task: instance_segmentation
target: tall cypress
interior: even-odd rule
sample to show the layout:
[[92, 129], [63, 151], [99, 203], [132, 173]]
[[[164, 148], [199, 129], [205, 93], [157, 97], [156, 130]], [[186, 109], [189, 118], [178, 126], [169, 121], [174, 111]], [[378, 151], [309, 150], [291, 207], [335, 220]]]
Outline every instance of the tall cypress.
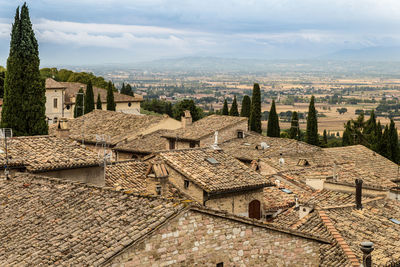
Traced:
[[127, 93], [127, 95], [134, 96], [134, 95], [131, 85], [128, 83], [125, 88], [125, 90]]
[[299, 125], [298, 114], [295, 110], [292, 114], [291, 122], [291, 126], [289, 132], [289, 138], [299, 140], [300, 138], [300, 130]]
[[249, 96], [247, 95], [246, 94], [243, 98], [242, 103], [240, 115], [242, 117], [250, 117], [251, 107], [251, 100]]
[[121, 86], [120, 93], [122, 94], [126, 94], [126, 88], [124, 83], [122, 83], [122, 88]]
[[107, 94], [107, 110], [115, 111], [116, 107], [116, 105], [114, 101], [113, 88], [111, 81], [108, 83]]
[[84, 113], [86, 114], [94, 110], [95, 109], [95, 105], [93, 88], [91, 80], [90, 79], [87, 85], [86, 92], [84, 100], [85, 101], [84, 110], [85, 108]]
[[227, 100], [225, 98], [222, 111], [222, 115], [229, 115], [229, 112]]
[[315, 98], [313, 95], [310, 102], [307, 120], [306, 137], [306, 142], [313, 145], [319, 145], [318, 131], [317, 116], [317, 115], [315, 107]]
[[399, 161], [399, 151], [398, 136], [397, 129], [393, 120], [393, 118], [390, 122], [389, 131], [389, 148], [390, 158], [393, 162], [398, 163]]
[[327, 147], [328, 143], [328, 141], [327, 132], [325, 128], [323, 134], [323, 138], [322, 142], [323, 141], [322, 143], [323, 147]]
[[229, 110], [229, 115], [232, 116], [239, 116], [238, 108], [237, 104], [236, 95], [234, 97], [233, 103], [232, 103], [230, 111]]
[[345, 129], [343, 133], [342, 140], [342, 146], [348, 146], [353, 144], [352, 138], [351, 125], [351, 121], [348, 121], [345, 125]]
[[280, 137], [280, 136], [279, 117], [276, 111], [275, 101], [273, 99], [269, 114], [268, 121], [267, 132], [267, 136], [272, 137]]
[[84, 114], [83, 105], [84, 101], [83, 100], [84, 96], [83, 98], [84, 91], [83, 93], [83, 88], [80, 88], [77, 95], [76, 96], [74, 110], [74, 117], [76, 118], [83, 115]]
[[250, 124], [250, 130], [253, 131], [260, 133], [262, 132], [261, 123], [261, 95], [260, 88], [258, 83], [255, 83], [253, 87], [252, 99], [251, 104], [251, 108], [249, 124]]
[[383, 132], [381, 141], [380, 145], [379, 154], [389, 159], [391, 158], [390, 142], [390, 138], [389, 129], [388, 125], [386, 125]]
[[7, 72], [5, 78], [1, 126], [5, 128], [12, 128], [14, 135], [42, 135], [48, 133], [48, 126], [46, 121], [45, 108], [46, 101], [44, 80], [41, 78], [39, 68], [40, 61], [39, 57], [38, 44], [33, 31], [28, 8], [25, 2], [19, 13], [19, 8], [17, 8], [11, 35], [10, 49], [9, 56], [7, 60]]
[[100, 93], [99, 93], [97, 98], [96, 109], [101, 110], [102, 110], [102, 104], [101, 100]]

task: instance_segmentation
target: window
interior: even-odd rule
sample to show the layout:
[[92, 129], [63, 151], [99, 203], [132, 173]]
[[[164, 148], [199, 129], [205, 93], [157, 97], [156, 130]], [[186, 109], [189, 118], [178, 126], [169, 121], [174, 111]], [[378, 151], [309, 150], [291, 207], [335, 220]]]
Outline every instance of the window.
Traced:
[[55, 117], [53, 119], [53, 123], [57, 123], [58, 119], [59, 118]]
[[240, 139], [244, 138], [243, 131], [237, 131], [237, 138], [242, 138]]
[[54, 98], [53, 101], [53, 108], [56, 109], [58, 108], [58, 98]]
[[214, 158], [211, 157], [206, 159], [209, 163], [214, 164], [218, 164], [218, 161]]
[[169, 148], [170, 150], [175, 149], [175, 140], [170, 140], [169, 143]]
[[195, 148], [195, 144], [196, 145], [194, 142], [190, 142], [190, 148]]
[[128, 107], [132, 107], [130, 106], [132, 105], [130, 101], [128, 104]]
[[221, 263], [217, 263], [216, 266], [217, 267], [223, 267], [224, 266], [223, 262], [219, 262]]
[[188, 180], [184, 180], [184, 188], [187, 189], [188, 189], [189, 185], [189, 181]]
[[70, 105], [67, 105], [66, 108], [68, 111], [70, 109]]
[[161, 195], [161, 186], [159, 185], [156, 186], [156, 191], [157, 195]]

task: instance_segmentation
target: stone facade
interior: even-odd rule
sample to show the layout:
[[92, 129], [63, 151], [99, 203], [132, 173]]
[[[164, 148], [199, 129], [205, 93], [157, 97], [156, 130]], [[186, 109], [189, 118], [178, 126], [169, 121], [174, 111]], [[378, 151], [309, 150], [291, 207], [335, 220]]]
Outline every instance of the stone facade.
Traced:
[[55, 89], [47, 89], [45, 93], [46, 97], [46, 101], [45, 105], [46, 111], [46, 115], [49, 120], [49, 124], [56, 123], [60, 118], [64, 117], [64, 112], [63, 108], [64, 100], [64, 92], [65, 88], [61, 88], [57, 89], [53, 88]]
[[[240, 131], [244, 133], [245, 136], [246, 134], [248, 125], [248, 121], [243, 121], [241, 122], [236, 124], [218, 131], [218, 143], [221, 143], [238, 137], [238, 131]], [[200, 142], [200, 146], [203, 147], [208, 146], [214, 144], [215, 139], [214, 134], [214, 133], [210, 135], [201, 139]]]
[[123, 251], [109, 262], [107, 266], [119, 267], [138, 266], [215, 266], [219, 263], [223, 263], [223, 266], [319, 266], [319, 243], [316, 241], [238, 221], [194, 210], [189, 210], [156, 230], [148, 237]]
[[103, 186], [105, 185], [104, 175], [104, 171], [103, 167], [99, 166], [94, 166], [92, 167], [79, 168], [58, 170], [45, 172], [38, 172], [37, 174], [49, 177], [64, 179], [92, 184]]

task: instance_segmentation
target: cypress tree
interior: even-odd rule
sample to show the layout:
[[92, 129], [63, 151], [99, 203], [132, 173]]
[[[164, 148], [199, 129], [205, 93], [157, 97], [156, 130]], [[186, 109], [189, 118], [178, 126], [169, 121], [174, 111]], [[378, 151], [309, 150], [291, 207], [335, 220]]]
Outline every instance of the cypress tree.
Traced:
[[116, 105], [114, 101], [113, 88], [111, 81], [108, 83], [107, 94], [107, 110], [110, 110], [115, 111], [116, 107]]
[[397, 164], [399, 161], [399, 149], [397, 128], [395, 126], [393, 119], [390, 121], [389, 132], [389, 147], [388, 147], [390, 155], [390, 159], [395, 163]]
[[343, 133], [342, 142], [342, 146], [348, 146], [353, 144], [351, 132], [351, 121], [348, 121], [346, 125], [345, 123], [345, 131]]
[[280, 136], [279, 118], [276, 112], [275, 102], [273, 99], [269, 114], [268, 121], [267, 132], [267, 136], [272, 137], [280, 137]]
[[382, 139], [382, 127], [380, 121], [377, 122], [379, 123], [377, 123], [375, 132], [376, 136], [376, 143], [373, 148], [374, 148], [374, 151], [378, 152], [378, 154], [381, 149]]
[[127, 93], [127, 95], [134, 96], [134, 95], [131, 85], [128, 83], [125, 88], [125, 89]]
[[25, 2], [20, 11], [17, 7], [14, 23], [12, 29], [9, 56], [7, 60], [7, 71], [5, 77], [3, 106], [2, 111], [2, 120], [1, 125], [5, 128], [13, 128], [13, 135], [42, 135], [48, 133], [48, 126], [46, 121], [45, 108], [46, 101], [44, 80], [41, 78], [39, 68], [40, 61], [39, 57], [38, 44], [33, 31], [28, 8]]
[[300, 130], [299, 126], [298, 115], [296, 111], [295, 110], [292, 114], [291, 122], [291, 126], [289, 132], [289, 138], [299, 140], [300, 138]]
[[85, 111], [83, 112], [86, 114], [94, 110], [95, 108], [94, 94], [93, 89], [92, 83], [89, 79], [88, 85], [87, 83], [86, 93], [84, 99], [85, 104], [84, 107]]
[[313, 96], [312, 95], [309, 107], [308, 115], [307, 119], [306, 142], [312, 145], [314, 145], [318, 146], [319, 144], [318, 132], [317, 115], [314, 102], [315, 102], [315, 97]]
[[246, 94], [243, 98], [242, 103], [240, 115], [242, 117], [250, 117], [251, 105], [251, 101], [249, 96], [247, 95]]
[[228, 104], [227, 105], [227, 101], [225, 98], [222, 111], [222, 115], [229, 115]]
[[250, 126], [250, 130], [253, 131], [260, 133], [262, 132], [261, 123], [261, 95], [260, 88], [258, 83], [255, 83], [253, 89], [251, 105], [251, 109], [249, 122]]
[[234, 97], [233, 103], [232, 103], [230, 111], [229, 110], [229, 115], [232, 116], [239, 116], [238, 108], [237, 104], [236, 95]]
[[101, 100], [100, 93], [99, 93], [97, 98], [96, 109], [101, 110], [102, 110], [102, 104]]
[[121, 86], [120, 93], [122, 94], [126, 94], [126, 90], [125, 85], [126, 84], [122, 83], [122, 88]]
[[75, 102], [74, 111], [74, 117], [76, 118], [83, 115], [84, 114], [84, 110], [82, 109], [83, 103], [83, 90], [84, 89], [80, 88], [78, 94], [77, 93]]
[[328, 143], [328, 139], [326, 129], [324, 129], [323, 136], [323, 147], [327, 147]]
[[391, 154], [390, 139], [389, 129], [388, 125], [386, 125], [382, 135], [382, 137], [380, 145], [380, 149], [379, 154], [389, 159], [391, 158]]

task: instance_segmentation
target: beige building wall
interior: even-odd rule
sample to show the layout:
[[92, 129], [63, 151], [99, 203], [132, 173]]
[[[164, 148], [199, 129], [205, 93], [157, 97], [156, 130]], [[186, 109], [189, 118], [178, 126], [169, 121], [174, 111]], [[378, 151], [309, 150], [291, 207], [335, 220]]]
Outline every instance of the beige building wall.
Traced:
[[62, 114], [64, 89], [46, 89], [45, 95], [46, 97], [46, 102], [45, 106], [46, 110], [46, 116], [50, 119], [49, 124], [52, 124], [58, 122], [54, 119], [56, 118], [57, 120], [63, 117]]
[[80, 168], [59, 170], [46, 172], [40, 172], [36, 174], [55, 178], [66, 179], [76, 181], [92, 184], [103, 186], [105, 185], [103, 167], [99, 166], [92, 167]]
[[228, 219], [196, 211], [187, 211], [157, 230], [150, 236], [124, 251], [113, 259], [107, 266], [119, 267], [138, 266], [146, 267], [151, 266], [206, 266], [215, 267], [219, 263], [223, 263], [223, 267], [234, 266], [312, 266], [319, 266], [319, 250], [320, 244], [316, 241], [307, 239]]
[[[243, 131], [245, 136], [246, 135], [248, 124], [246, 119], [242, 122], [237, 124], [218, 131], [218, 143], [221, 143], [232, 139], [237, 138], [237, 131]], [[215, 139], [214, 134], [215, 133], [213, 133], [208, 136], [200, 140], [200, 146], [203, 147], [208, 146], [214, 144]]]
[[206, 201], [205, 206], [215, 209], [222, 210], [232, 213], [236, 215], [244, 216], [249, 217], [249, 203], [254, 200], [260, 201], [262, 211], [263, 195], [263, 189], [258, 189], [256, 190], [246, 191], [238, 193], [226, 195], [222, 197], [218, 198], [213, 198]]
[[[182, 192], [190, 196], [196, 201], [202, 205], [203, 205], [203, 199], [204, 201], [203, 194], [203, 189], [202, 189], [191, 181], [182, 175], [172, 168], [170, 166], [166, 165], [169, 175], [168, 179], [172, 184]], [[189, 184], [188, 188], [185, 188], [184, 184], [185, 180], [189, 180]]]

